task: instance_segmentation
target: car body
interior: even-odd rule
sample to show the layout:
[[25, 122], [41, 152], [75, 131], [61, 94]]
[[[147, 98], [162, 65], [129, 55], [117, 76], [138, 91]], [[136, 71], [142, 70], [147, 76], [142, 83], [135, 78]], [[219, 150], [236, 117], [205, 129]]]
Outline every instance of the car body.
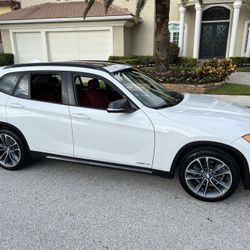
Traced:
[[[165, 92], [161, 89], [152, 91], [150, 86], [148, 92], [144, 95], [141, 81], [152, 81], [139, 74], [132, 67], [127, 65], [104, 62], [85, 61], [84, 62], [50, 63], [40, 63], [8, 66], [1, 69], [0, 74], [0, 128], [13, 132], [22, 141], [28, 156], [41, 156], [54, 159], [65, 160], [87, 163], [99, 166], [110, 167], [153, 173], [172, 178], [177, 168], [182, 165], [184, 158], [198, 150], [212, 150], [210, 161], [217, 159], [217, 164], [224, 164], [222, 159], [214, 157], [213, 153], [228, 154], [235, 163], [234, 167], [242, 177], [245, 189], [250, 189], [250, 143], [243, 137], [250, 134], [250, 109], [231, 103], [198, 95], [180, 94], [173, 92], [166, 93], [173, 103], [164, 106], [154, 107], [147, 104], [153, 94], [154, 104], [162, 101], [158, 92]], [[213, 189], [213, 196], [193, 194], [186, 185], [186, 190], [192, 195], [199, 199], [211, 201], [221, 200], [232, 194], [224, 189], [218, 197]], [[94, 98], [96, 93], [96, 107], [105, 99], [104, 92], [112, 96], [112, 100], [106, 108], [94, 108], [85, 102], [89, 94]], [[2, 166], [8, 169], [16, 169], [16, 166], [5, 166], [2, 161]], [[49, 96], [52, 92], [61, 98], [54, 99]], [[213, 183], [206, 186], [203, 182], [202, 189], [212, 187]], [[138, 77], [138, 81], [134, 86], [132, 80]], [[230, 185], [232, 178], [231, 174], [227, 178]], [[100, 86], [101, 82], [105, 85], [102, 90]], [[48, 92], [43, 91], [45, 84]], [[11, 82], [11, 87], [1, 87], [6, 86]], [[53, 82], [52, 88], [49, 81]], [[46, 83], [41, 87], [43, 81]], [[197, 185], [191, 184], [193, 188]]]

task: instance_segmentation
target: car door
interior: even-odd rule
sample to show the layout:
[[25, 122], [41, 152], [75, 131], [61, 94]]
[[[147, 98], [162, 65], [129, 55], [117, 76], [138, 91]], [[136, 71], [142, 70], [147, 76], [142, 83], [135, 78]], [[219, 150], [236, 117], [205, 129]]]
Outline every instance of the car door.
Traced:
[[40, 71], [38, 72], [24, 72], [21, 77], [12, 95], [8, 100], [6, 104], [6, 111], [7, 121], [19, 129], [23, 134], [26, 139], [31, 151], [42, 152], [52, 154], [69, 156], [73, 156], [73, 146], [71, 125], [68, 107], [64, 92], [67, 91], [65, 73], [61, 72], [46, 71]]
[[99, 76], [81, 73], [75, 73], [70, 76], [75, 91], [76, 101], [76, 105], [70, 107], [70, 112], [72, 124], [74, 143], [74, 156], [78, 158], [103, 162], [149, 168], [152, 166], [154, 146], [154, 131], [150, 120], [140, 108], [131, 113], [108, 113], [107, 108], [110, 102], [126, 97], [115, 85], [109, 81]]

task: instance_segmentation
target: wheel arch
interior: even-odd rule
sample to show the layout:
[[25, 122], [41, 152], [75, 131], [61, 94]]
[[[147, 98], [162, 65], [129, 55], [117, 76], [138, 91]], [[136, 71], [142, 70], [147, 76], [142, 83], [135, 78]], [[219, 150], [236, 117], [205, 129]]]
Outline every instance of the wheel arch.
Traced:
[[15, 133], [19, 136], [20, 136], [20, 137], [24, 143], [29, 153], [30, 151], [30, 149], [26, 139], [22, 132], [16, 127], [8, 123], [4, 122], [0, 122], [0, 129], [8, 129]]
[[237, 162], [239, 167], [240, 174], [243, 182], [244, 188], [250, 190], [250, 177], [249, 166], [247, 161], [245, 157], [240, 151], [233, 147], [222, 143], [207, 141], [197, 141], [199, 142], [194, 142], [187, 144], [180, 149], [176, 155], [172, 163], [170, 172], [173, 177], [174, 177], [176, 171], [181, 161], [189, 151], [197, 148], [197, 149], [201, 147], [216, 148], [227, 151], [230, 155], [232, 155]]

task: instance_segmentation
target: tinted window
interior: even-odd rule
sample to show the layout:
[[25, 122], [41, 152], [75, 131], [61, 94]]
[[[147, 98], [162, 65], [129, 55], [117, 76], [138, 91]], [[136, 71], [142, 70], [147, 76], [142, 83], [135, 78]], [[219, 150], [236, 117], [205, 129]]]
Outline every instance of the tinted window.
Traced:
[[14, 96], [21, 98], [28, 99], [29, 97], [29, 74], [25, 74], [21, 79], [19, 82], [14, 94]]
[[111, 102], [118, 100], [123, 98], [121, 94], [117, 92], [114, 88], [104, 81], [100, 79], [91, 77], [86, 77], [82, 75], [75, 75], [74, 78], [74, 82], [79, 106], [89, 108], [101, 109], [106, 110]]
[[55, 103], [62, 103], [62, 78], [60, 74], [31, 74], [30, 91], [30, 95], [32, 100], [36, 100], [41, 101]]
[[0, 91], [5, 93], [7, 94], [11, 94], [15, 86], [19, 79], [20, 75], [19, 73], [12, 73], [14, 74], [9, 74], [2, 77], [0, 81]]

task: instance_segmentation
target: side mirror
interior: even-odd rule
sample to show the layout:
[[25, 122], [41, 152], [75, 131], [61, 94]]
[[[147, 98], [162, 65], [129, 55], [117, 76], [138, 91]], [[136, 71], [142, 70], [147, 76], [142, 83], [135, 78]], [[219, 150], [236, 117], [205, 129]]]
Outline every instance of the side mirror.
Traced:
[[135, 111], [137, 109], [133, 107], [132, 106], [127, 99], [120, 99], [118, 100], [117, 100], [113, 102], [112, 101], [108, 107], [107, 112], [110, 113], [130, 113]]

